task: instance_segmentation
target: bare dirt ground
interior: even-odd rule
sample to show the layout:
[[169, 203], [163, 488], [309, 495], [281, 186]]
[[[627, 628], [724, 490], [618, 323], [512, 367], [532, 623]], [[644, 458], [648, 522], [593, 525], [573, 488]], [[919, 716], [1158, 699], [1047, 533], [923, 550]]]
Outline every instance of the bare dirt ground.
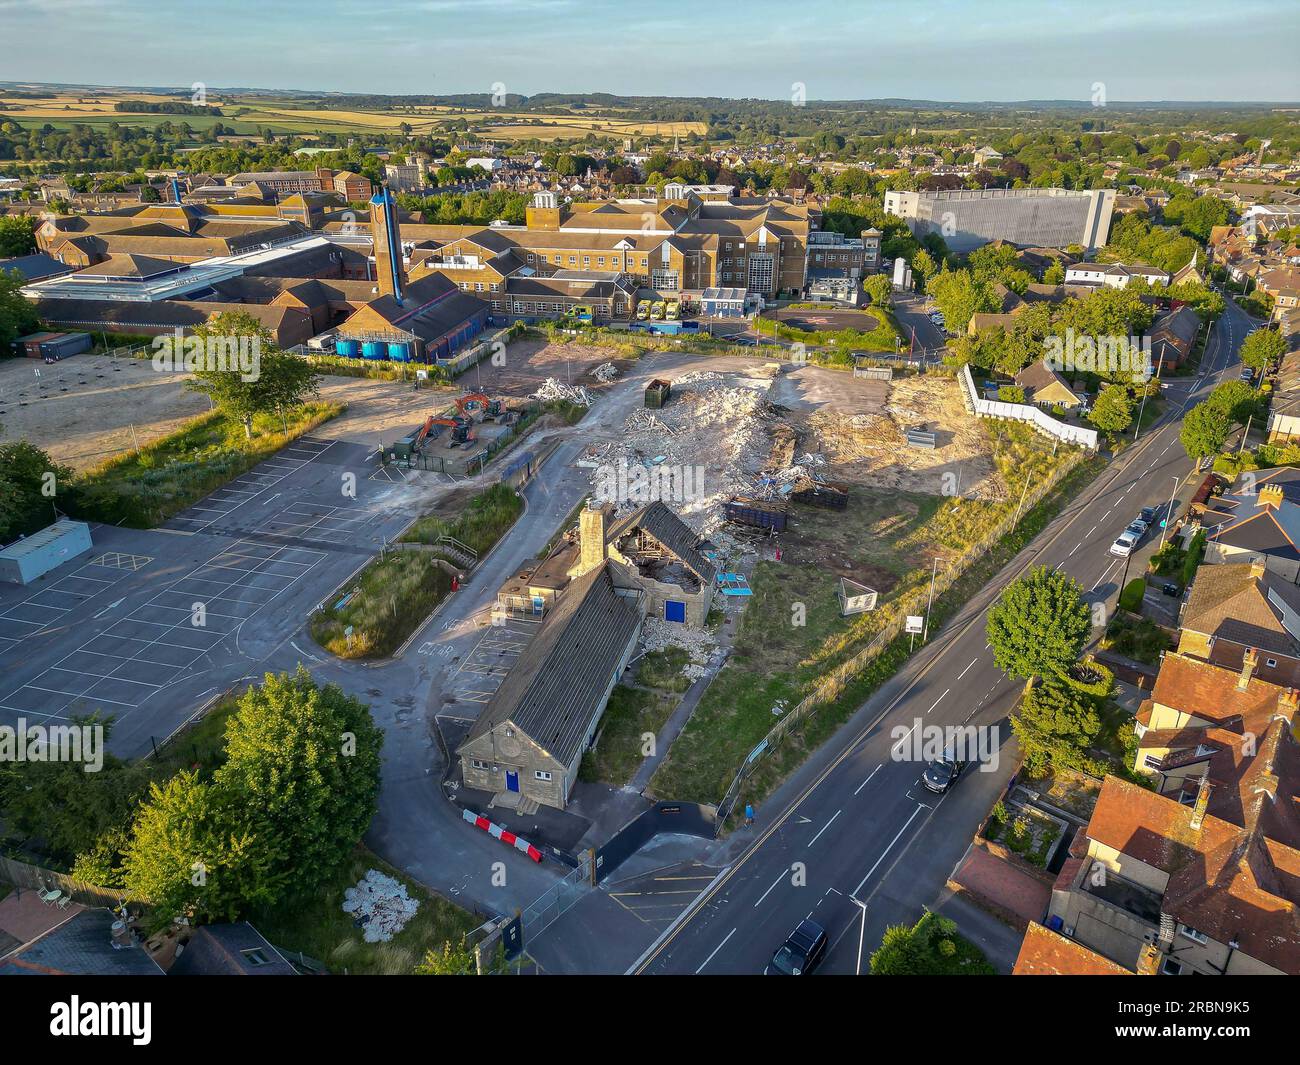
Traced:
[[207, 397], [181, 388], [182, 375], [158, 373], [148, 360], [114, 359], [82, 354], [51, 365], [23, 358], [0, 360], [0, 441], [26, 439], [47, 451], [55, 459], [80, 472], [175, 430], [185, 421], [210, 409]]
[[490, 360], [485, 360], [462, 375], [456, 382], [464, 387], [481, 389], [490, 395], [521, 397], [531, 395], [550, 377], [563, 383], [586, 388], [590, 392], [595, 393], [609, 386], [591, 375], [591, 370], [611, 360], [622, 375], [632, 364], [631, 360], [611, 358], [611, 349], [578, 343], [562, 344], [526, 338], [513, 341], [507, 346], [505, 366], [494, 366]]
[[[799, 417], [807, 431], [804, 449], [823, 453], [828, 463], [824, 475], [830, 479], [882, 489], [894, 489], [939, 495], [959, 493], [974, 498], [1000, 498], [1004, 490], [995, 470], [988, 441], [977, 419], [964, 410], [956, 382], [935, 376], [902, 377], [893, 381], [882, 413], [851, 414], [843, 410], [823, 409]], [[919, 426], [937, 433], [938, 448], [931, 450], [908, 446], [903, 430]]]

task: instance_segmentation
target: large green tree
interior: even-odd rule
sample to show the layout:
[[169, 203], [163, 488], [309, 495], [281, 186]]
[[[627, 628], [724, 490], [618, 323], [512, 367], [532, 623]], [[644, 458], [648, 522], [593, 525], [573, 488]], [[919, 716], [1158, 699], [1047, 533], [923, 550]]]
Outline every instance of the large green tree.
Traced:
[[1133, 396], [1126, 386], [1119, 384], [1109, 384], [1102, 388], [1093, 405], [1090, 419], [1097, 428], [1105, 432], [1123, 432], [1132, 424], [1134, 412]]
[[206, 393], [219, 409], [242, 424], [247, 438], [252, 439], [254, 417], [274, 413], [283, 414], [317, 392], [318, 373], [307, 361], [278, 350], [268, 332], [256, 318], [244, 311], [218, 313], [193, 332], [199, 338], [218, 338], [256, 343], [258, 356], [255, 372], [246, 373], [239, 367], [212, 365], [195, 369], [193, 380], [186, 383], [188, 388]]
[[1180, 431], [1180, 440], [1188, 456], [1197, 461], [1216, 455], [1222, 450], [1232, 423], [1231, 415], [1222, 407], [1208, 400], [1197, 405], [1185, 414]]
[[0, 270], [0, 357], [12, 354], [14, 342], [20, 337], [35, 331], [41, 321], [34, 306], [19, 290], [25, 282], [16, 270]]
[[267, 675], [261, 685], [250, 688], [240, 699], [238, 711], [227, 722], [225, 763], [215, 775], [221, 784], [258, 809], [259, 830], [270, 830], [291, 849], [282, 858], [296, 867], [295, 885], [307, 889], [345, 859], [365, 831], [376, 809], [383, 733], [373, 724], [368, 707], [334, 685], [318, 686], [302, 666], [293, 674]]
[[1010, 724], [1030, 770], [1042, 770], [1049, 763], [1068, 768], [1091, 771], [1094, 760], [1086, 753], [1101, 731], [1102, 722], [1093, 699], [1070, 684], [1048, 679], [1027, 693]]
[[1021, 678], [1052, 676], [1062, 673], [1076, 661], [1091, 631], [1090, 613], [1078, 584], [1069, 576], [1041, 565], [1009, 584], [989, 611], [986, 634], [998, 667], [1011, 676]]
[[1240, 360], [1246, 366], [1261, 371], [1278, 361], [1287, 351], [1286, 340], [1279, 331], [1268, 329], [1257, 329], [1245, 339], [1240, 348]]

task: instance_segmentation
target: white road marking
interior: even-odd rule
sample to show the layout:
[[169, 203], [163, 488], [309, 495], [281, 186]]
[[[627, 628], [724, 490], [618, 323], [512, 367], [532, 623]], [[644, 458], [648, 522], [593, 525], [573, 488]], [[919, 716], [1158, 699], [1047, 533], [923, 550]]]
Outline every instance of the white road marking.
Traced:
[[738, 929], [734, 928], [731, 931], [695, 972], [697, 976], [713, 959], [716, 955], [735, 933]]
[[945, 690], [926, 712], [928, 715], [950, 691], [950, 688]]
[[890, 851], [894, 845], [910, 825], [915, 816], [928, 807], [918, 805], [899, 832], [885, 849], [851, 894], [855, 897]]
[[854, 792], [855, 796], [859, 794], [871, 780], [881, 767], [879, 764]]
[[775, 888], [779, 884], [784, 880], [787, 874], [783, 871], [772, 884], [756, 902], [753, 908], [757, 908], [768, 896]]
[[963, 670], [958, 676], [957, 679], [960, 680], [978, 660], [977, 658], [971, 661]]
[[809, 843], [808, 847], [812, 847], [820, 837], [840, 815], [842, 811], [837, 810], [827, 823], [813, 838]]

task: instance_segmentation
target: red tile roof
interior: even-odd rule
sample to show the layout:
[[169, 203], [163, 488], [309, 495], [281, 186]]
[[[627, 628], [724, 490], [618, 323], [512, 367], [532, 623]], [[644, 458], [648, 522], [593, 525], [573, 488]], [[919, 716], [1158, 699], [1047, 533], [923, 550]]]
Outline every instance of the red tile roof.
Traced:
[[1028, 926], [1012, 975], [1133, 975], [1130, 971], [1079, 943], [1034, 922]]

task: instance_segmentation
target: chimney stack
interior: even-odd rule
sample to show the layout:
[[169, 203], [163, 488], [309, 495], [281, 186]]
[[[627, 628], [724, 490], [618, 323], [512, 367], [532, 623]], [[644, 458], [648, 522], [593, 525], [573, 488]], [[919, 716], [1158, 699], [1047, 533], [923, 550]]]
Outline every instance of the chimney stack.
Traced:
[[1194, 831], [1200, 831], [1205, 817], [1212, 786], [1207, 775], [1201, 777], [1197, 796], [1193, 808], [1191, 820], [1188, 826]]
[[1258, 665], [1258, 651], [1254, 648], [1249, 648], [1243, 653], [1242, 666], [1236, 687], [1238, 691], [1246, 691]]
[[606, 534], [606, 511], [603, 505], [589, 505], [580, 514], [579, 563], [570, 574], [575, 577], [582, 576], [603, 565], [607, 557]]
[[1278, 715], [1284, 718], [1289, 723], [1294, 723], [1300, 710], [1300, 694], [1295, 687], [1289, 687], [1278, 696]]
[[1251, 560], [1250, 567], [1250, 576], [1252, 580], [1259, 580], [1263, 579], [1267, 571], [1267, 567], [1263, 558], [1257, 558]]
[[1270, 506], [1278, 509], [1284, 500], [1284, 494], [1281, 485], [1269, 483], [1259, 487], [1257, 493], [1257, 505], [1262, 506]]

